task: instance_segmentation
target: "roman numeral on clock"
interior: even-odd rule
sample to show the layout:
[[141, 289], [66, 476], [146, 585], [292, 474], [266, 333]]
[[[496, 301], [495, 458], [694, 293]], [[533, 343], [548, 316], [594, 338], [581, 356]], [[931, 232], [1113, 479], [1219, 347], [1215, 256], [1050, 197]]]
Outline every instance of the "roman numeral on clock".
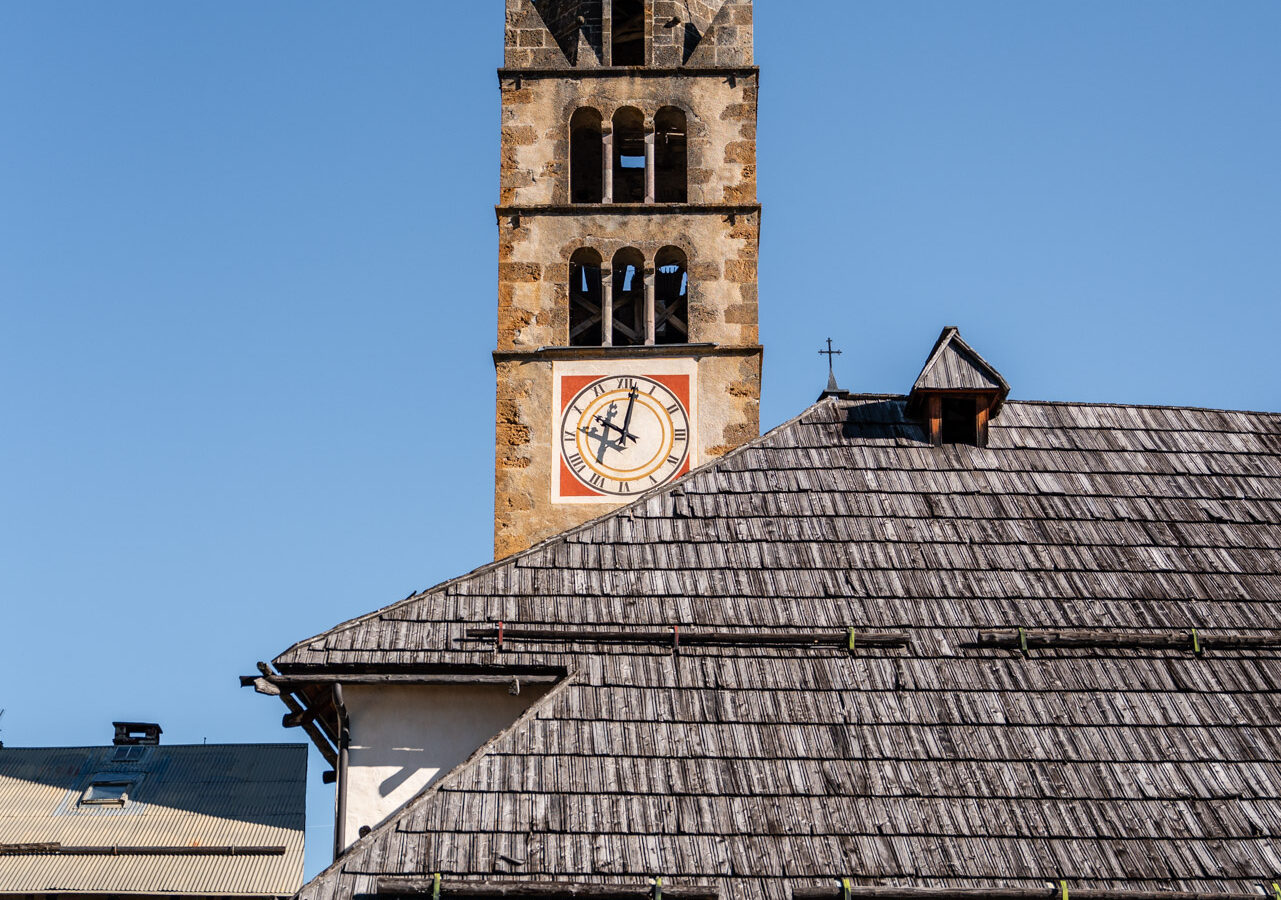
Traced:
[[683, 441], [687, 440], [688, 432], [686, 428], [679, 428], [674, 430], [674, 439], [677, 441]]
[[593, 487], [603, 489], [605, 486], [605, 481], [604, 477], [597, 473], [592, 473], [589, 478], [589, 484]]
[[587, 468], [586, 464], [580, 454], [575, 453], [566, 458], [567, 463], [575, 473], [580, 473]]

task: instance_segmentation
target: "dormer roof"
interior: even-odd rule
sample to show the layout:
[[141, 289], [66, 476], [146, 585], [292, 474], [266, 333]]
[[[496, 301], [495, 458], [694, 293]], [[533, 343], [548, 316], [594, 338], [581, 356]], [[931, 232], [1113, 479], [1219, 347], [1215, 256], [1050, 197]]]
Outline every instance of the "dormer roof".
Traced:
[[991, 395], [989, 410], [994, 418], [1010, 391], [1010, 386], [998, 371], [961, 338], [958, 326], [947, 326], [943, 330], [913, 386], [909, 399], [909, 410], [918, 410], [926, 398], [933, 394], [960, 394]]

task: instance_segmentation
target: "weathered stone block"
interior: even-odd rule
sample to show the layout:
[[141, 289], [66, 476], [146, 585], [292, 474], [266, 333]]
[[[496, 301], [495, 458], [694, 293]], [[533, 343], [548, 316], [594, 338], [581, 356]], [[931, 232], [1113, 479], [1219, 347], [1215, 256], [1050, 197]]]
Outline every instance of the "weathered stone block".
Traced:
[[543, 270], [541, 264], [529, 262], [505, 262], [499, 264], [499, 278], [501, 282], [537, 282], [541, 279]]

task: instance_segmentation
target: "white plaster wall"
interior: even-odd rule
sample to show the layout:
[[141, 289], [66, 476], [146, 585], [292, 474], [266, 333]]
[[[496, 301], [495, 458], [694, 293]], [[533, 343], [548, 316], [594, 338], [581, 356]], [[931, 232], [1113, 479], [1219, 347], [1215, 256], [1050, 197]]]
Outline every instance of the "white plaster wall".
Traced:
[[487, 741], [512, 723], [547, 691], [545, 686], [523, 686], [519, 696], [512, 696], [505, 685], [452, 687], [424, 686], [345, 686], [344, 697], [350, 720], [351, 737], [347, 786], [347, 813], [344, 836], [348, 846], [358, 840], [360, 826], [375, 827], [440, 776], [447, 774]]

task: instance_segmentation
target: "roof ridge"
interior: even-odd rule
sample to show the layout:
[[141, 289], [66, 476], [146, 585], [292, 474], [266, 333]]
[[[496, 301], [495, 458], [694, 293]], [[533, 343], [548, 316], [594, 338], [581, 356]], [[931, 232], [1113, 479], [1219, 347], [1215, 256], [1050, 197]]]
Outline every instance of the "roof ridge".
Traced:
[[517, 734], [533, 720], [542, 709], [577, 683], [582, 671], [581, 667], [573, 668], [542, 697], [531, 705], [509, 725], [486, 741], [464, 760], [444, 775], [428, 785], [387, 816], [380, 824], [348, 847], [328, 866], [302, 885], [293, 896], [298, 897], [307, 887], [345, 865], [353, 853], [370, 845], [385, 832], [399, 825], [404, 816], [410, 813], [446, 788], [477, 764], [499, 743]]
[[678, 479], [645, 492], [626, 504], [543, 540], [520, 552], [485, 564], [472, 570], [367, 613], [342, 622], [324, 631], [294, 643], [276, 656], [273, 662], [310, 643], [334, 635], [377, 617], [388, 611], [438, 592], [465, 581], [532, 555], [548, 547], [592, 528], [612, 518], [620, 516], [639, 505], [678, 488], [695, 477], [714, 470], [727, 461], [759, 445], [776, 434], [796, 424], [824, 405], [834, 406], [838, 398], [826, 396], [807, 407], [799, 414], [751, 440], [690, 471]]

